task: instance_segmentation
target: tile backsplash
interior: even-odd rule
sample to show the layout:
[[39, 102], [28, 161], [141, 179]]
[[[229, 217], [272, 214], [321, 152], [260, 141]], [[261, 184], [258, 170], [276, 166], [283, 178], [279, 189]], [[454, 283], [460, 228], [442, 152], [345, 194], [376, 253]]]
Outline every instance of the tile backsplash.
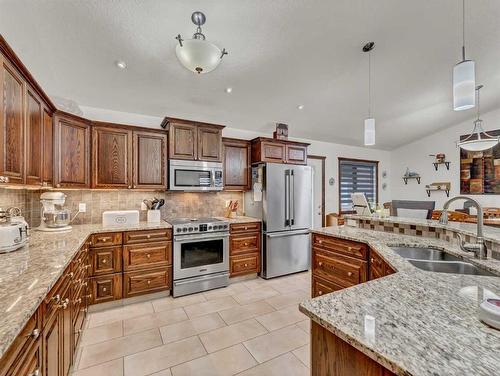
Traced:
[[[109, 210], [129, 210], [134, 209], [140, 211], [140, 221], [146, 221], [146, 211], [140, 210], [143, 199], [147, 199], [155, 197], [165, 200], [165, 204], [161, 209], [161, 218], [175, 217], [224, 216], [226, 200], [238, 200], [240, 204], [238, 214], [243, 214], [243, 194], [239, 192], [208, 192], [204, 193], [178, 192], [158, 192], [119, 190], [61, 190], [67, 195], [66, 207], [70, 209], [73, 216], [77, 212], [79, 203], [86, 203], [86, 212], [79, 214], [73, 223], [78, 224], [101, 223], [102, 219], [102, 212]], [[18, 206], [32, 228], [40, 225], [40, 197], [41, 191], [18, 189], [8, 189], [2, 188], [0, 192], [0, 208], [5, 209], [12, 206]]]

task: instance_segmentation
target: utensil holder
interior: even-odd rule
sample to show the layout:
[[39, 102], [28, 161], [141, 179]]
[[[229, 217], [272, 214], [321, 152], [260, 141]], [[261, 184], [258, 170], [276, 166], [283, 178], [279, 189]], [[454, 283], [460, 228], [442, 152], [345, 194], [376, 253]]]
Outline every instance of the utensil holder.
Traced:
[[161, 219], [161, 214], [160, 210], [148, 210], [147, 213], [147, 222], [150, 223], [160, 223]]

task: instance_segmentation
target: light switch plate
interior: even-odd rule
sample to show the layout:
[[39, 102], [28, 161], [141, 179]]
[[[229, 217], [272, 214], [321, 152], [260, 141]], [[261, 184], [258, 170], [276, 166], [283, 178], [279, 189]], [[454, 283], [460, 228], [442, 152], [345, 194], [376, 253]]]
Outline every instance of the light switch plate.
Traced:
[[86, 212], [86, 203], [79, 203], [79, 212], [84, 213]]

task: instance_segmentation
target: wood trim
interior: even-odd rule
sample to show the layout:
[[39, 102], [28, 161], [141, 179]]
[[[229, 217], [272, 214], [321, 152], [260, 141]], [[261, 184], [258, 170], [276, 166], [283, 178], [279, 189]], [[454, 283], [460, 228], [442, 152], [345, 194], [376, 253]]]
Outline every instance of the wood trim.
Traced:
[[251, 140], [249, 141], [252, 143], [267, 141], [268, 142], [272, 142], [284, 144], [298, 145], [303, 146], [308, 146], [311, 144], [302, 142], [288, 140], [284, 140], [276, 139], [268, 137], [258, 137]]
[[152, 128], [140, 126], [124, 124], [119, 123], [115, 123], [100, 121], [90, 121], [92, 125], [96, 127], [111, 128], [127, 130], [142, 132], [152, 132], [164, 135], [167, 133], [164, 129]]
[[322, 184], [322, 205], [321, 209], [322, 213], [322, 227], [325, 227], [326, 213], [325, 204], [326, 184], [325, 185], [326, 173], [326, 167], [325, 169], [326, 161], [326, 156], [310, 155], [307, 156], [308, 159], [322, 160], [322, 177], [323, 175]]
[[379, 170], [379, 161], [375, 160], [359, 159], [354, 158], [338, 157], [337, 186], [338, 184], [338, 213], [343, 214], [354, 213], [354, 211], [341, 211], [341, 207], [340, 176], [340, 167], [341, 161], [350, 161], [359, 162], [376, 163], [376, 172], [375, 176], [376, 188], [376, 202], [379, 198], [379, 176], [378, 178]]
[[166, 129], [168, 129], [169, 123], [171, 122], [183, 124], [198, 125], [206, 126], [221, 129], [225, 128], [225, 126], [223, 125], [216, 124], [203, 122], [194, 120], [182, 119], [171, 117], [165, 117], [162, 122], [161, 126], [165, 128]]
[[43, 90], [20, 59], [7, 42], [4, 38], [2, 34], [0, 34], [0, 51], [13, 66], [18, 70], [28, 83], [33, 89], [47, 104], [52, 112], [56, 110], [55, 106], [47, 94]]

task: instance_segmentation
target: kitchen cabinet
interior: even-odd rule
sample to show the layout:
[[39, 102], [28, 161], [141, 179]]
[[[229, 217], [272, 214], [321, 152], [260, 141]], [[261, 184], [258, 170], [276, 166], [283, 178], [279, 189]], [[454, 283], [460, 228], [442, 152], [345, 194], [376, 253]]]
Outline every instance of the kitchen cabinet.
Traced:
[[42, 184], [43, 174], [43, 158], [42, 156], [44, 152], [42, 149], [43, 145], [43, 137], [44, 123], [42, 105], [41, 101], [35, 93], [28, 86], [26, 98], [27, 105], [26, 116], [26, 125], [25, 129], [26, 141], [26, 184]]
[[315, 322], [311, 321], [311, 376], [336, 375], [363, 376], [395, 376], [395, 374], [387, 369], [332, 333]]
[[43, 160], [42, 165], [42, 186], [53, 186], [53, 173], [54, 165], [53, 167], [54, 160], [53, 156], [54, 152], [53, 145], [53, 138], [54, 134], [53, 129], [53, 117], [52, 113], [49, 109], [44, 107], [43, 110], [42, 120], [43, 122], [43, 135], [42, 150], [41, 155]]
[[251, 159], [252, 163], [266, 162], [277, 163], [300, 164], [304, 165], [307, 164], [307, 148], [309, 144], [284, 140], [277, 140], [270, 138], [259, 137], [251, 141]]
[[133, 188], [167, 189], [167, 159], [167, 138], [166, 134], [143, 131], [133, 131]]
[[92, 126], [92, 188], [132, 188], [132, 131], [127, 129], [108, 127]]
[[260, 252], [261, 254], [261, 231], [260, 222], [252, 222], [252, 223], [230, 224], [230, 277], [256, 273], [259, 273], [261, 269]]
[[224, 182], [224, 189], [229, 190], [244, 191], [250, 189], [251, 181], [251, 145], [249, 141], [229, 138], [222, 138], [223, 146]]
[[222, 130], [224, 126], [179, 119], [169, 118], [165, 118], [162, 125], [168, 129], [169, 145], [169, 159], [194, 160], [216, 162], [222, 162]]
[[54, 120], [55, 124], [55, 139], [54, 183], [56, 188], [90, 188], [90, 147], [91, 127], [90, 122], [82, 118], [66, 113], [60, 112], [56, 112]]
[[382, 277], [395, 273], [395, 270], [375, 251], [372, 248], [370, 251], [370, 269], [369, 267], [370, 280], [376, 279]]
[[14, 67], [4, 58], [0, 56], [1, 69], [0, 70], [1, 99], [0, 106], [0, 176], [8, 179], [8, 183], [15, 183], [22, 184], [25, 182], [24, 175], [24, 120], [25, 115], [24, 110], [24, 90], [25, 84], [22, 77]]

